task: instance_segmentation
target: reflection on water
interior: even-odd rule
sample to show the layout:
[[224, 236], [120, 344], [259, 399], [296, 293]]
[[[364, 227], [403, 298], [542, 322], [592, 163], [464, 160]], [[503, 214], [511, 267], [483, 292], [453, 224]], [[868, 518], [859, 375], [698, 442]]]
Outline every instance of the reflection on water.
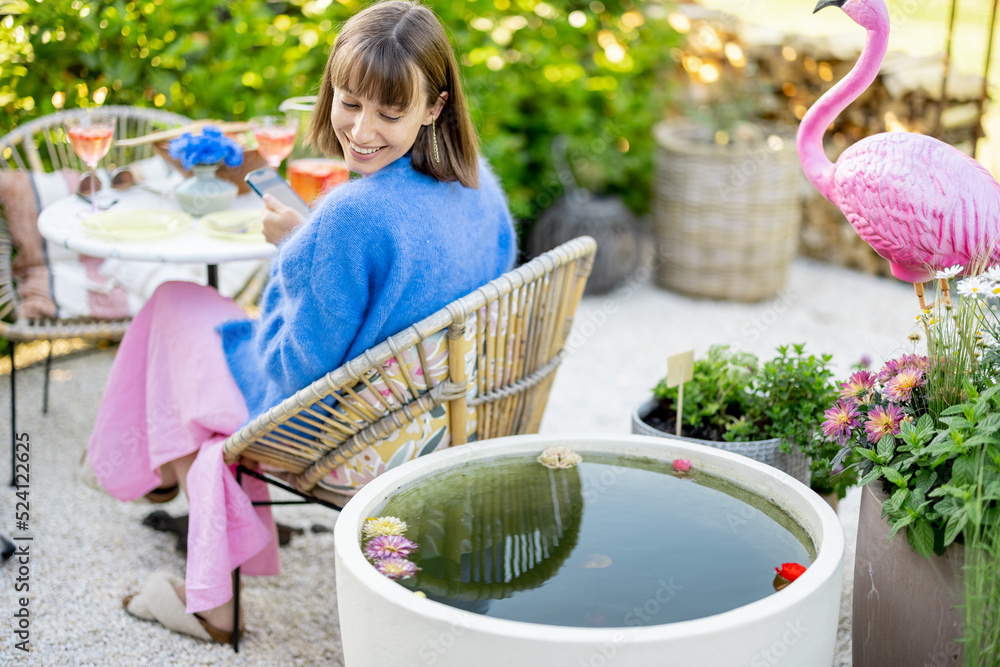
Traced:
[[450, 472], [394, 497], [378, 514], [400, 516], [411, 526], [405, 535], [420, 545], [412, 558], [423, 570], [403, 584], [450, 606], [499, 618], [567, 626], [610, 627], [667, 623], [719, 613], [772, 594], [774, 567], [784, 562], [810, 563], [814, 550], [802, 530], [777, 508], [756, 497], [735, 498], [733, 484], [698, 474], [678, 479], [659, 463], [585, 456], [585, 462], [572, 469], [551, 470], [530, 459], [503, 459]]

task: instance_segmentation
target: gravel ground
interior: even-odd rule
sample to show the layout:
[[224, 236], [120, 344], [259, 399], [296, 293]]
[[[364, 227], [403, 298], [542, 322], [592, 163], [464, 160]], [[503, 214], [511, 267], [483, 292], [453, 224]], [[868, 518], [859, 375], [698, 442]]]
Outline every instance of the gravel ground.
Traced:
[[[136, 590], [148, 574], [161, 568], [182, 575], [185, 561], [173, 548], [174, 537], [142, 526], [139, 522], [153, 507], [143, 503], [121, 503], [83, 483], [80, 464], [113, 355], [110, 350], [55, 362], [48, 417], [41, 414], [42, 368], [36, 367], [18, 374], [19, 430], [29, 434], [31, 444], [30, 529], [17, 535], [30, 535], [30, 653], [14, 650], [12, 614], [16, 607], [14, 563], [0, 567], [0, 664], [55, 665], [242, 665], [342, 665], [334, 586], [332, 533], [311, 533], [313, 523], [332, 527], [337, 514], [316, 507], [281, 507], [274, 510], [279, 522], [306, 529], [282, 550], [282, 576], [245, 579], [243, 598], [248, 631], [237, 656], [228, 648], [175, 635], [154, 624], [137, 621], [121, 611], [120, 598]], [[795, 261], [787, 290], [777, 299], [752, 305], [690, 299], [637, 282], [605, 296], [585, 298], [580, 308], [572, 344], [575, 352], [566, 360], [555, 381], [541, 432], [551, 434], [591, 433], [628, 434], [630, 414], [665, 372], [666, 356], [691, 348], [702, 354], [712, 342], [738, 344], [760, 355], [770, 355], [778, 343], [807, 342], [809, 351], [832, 353], [840, 374], [865, 354], [877, 361], [903, 351], [917, 305], [909, 285], [870, 277], [807, 260]], [[850, 620], [853, 553], [859, 494], [853, 491], [839, 509], [848, 545], [836, 666], [850, 666]], [[0, 532], [14, 533], [14, 492], [0, 492]], [[4, 379], [1, 390], [3, 434], [8, 432], [9, 383]], [[187, 511], [182, 498], [161, 507], [174, 514]], [[6, 444], [0, 463], [0, 480], [9, 478]]]

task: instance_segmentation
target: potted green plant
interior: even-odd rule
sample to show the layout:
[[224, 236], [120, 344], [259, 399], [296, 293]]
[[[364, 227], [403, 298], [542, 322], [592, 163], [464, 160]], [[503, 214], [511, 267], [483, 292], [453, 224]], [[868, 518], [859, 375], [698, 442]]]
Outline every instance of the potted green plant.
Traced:
[[[994, 294], [1000, 294], [1000, 267], [958, 283], [958, 299], [939, 298], [936, 307], [917, 316], [925, 331], [910, 338], [926, 338], [926, 355], [908, 354], [888, 361], [878, 374], [863, 371], [851, 375], [823, 425], [824, 435], [841, 449], [828, 463], [834, 467], [845, 464], [857, 468], [865, 485], [862, 499], [855, 570], [855, 591], [876, 591], [880, 594], [854, 596], [854, 627], [863, 627], [879, 641], [854, 641], [854, 665], [912, 664], [961, 665], [984, 665], [1000, 665], [1000, 508], [1000, 348], [1000, 320]], [[938, 276], [953, 277], [962, 268], [956, 267]]]
[[[711, 346], [706, 356], [695, 361], [692, 380], [685, 384], [680, 438], [742, 454], [779, 468], [814, 488], [842, 497], [850, 483], [850, 475], [829, 477], [831, 457], [822, 457], [823, 449], [829, 450], [830, 443], [813, 438], [823, 418], [823, 411], [837, 395], [830, 368], [831, 355], [806, 355], [803, 344], [778, 346], [775, 357], [762, 363], [754, 354], [724, 345]], [[633, 412], [633, 433], [675, 438], [678, 388], [668, 388], [662, 379], [654, 389], [654, 397]]]

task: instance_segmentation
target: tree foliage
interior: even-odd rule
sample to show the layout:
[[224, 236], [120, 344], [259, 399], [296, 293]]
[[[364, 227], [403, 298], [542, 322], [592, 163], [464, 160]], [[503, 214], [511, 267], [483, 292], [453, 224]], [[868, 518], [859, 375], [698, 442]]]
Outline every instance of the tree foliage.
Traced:
[[[663, 75], [678, 35], [666, 23], [667, 8], [658, 0], [633, 5], [633, 0], [548, 0], [426, 0], [448, 29], [459, 53], [484, 151], [503, 181], [515, 216], [530, 223], [561, 193], [551, 153], [551, 139], [559, 133], [570, 137], [570, 163], [581, 184], [598, 192], [621, 194], [638, 213], [648, 208], [653, 147], [650, 129], [662, 115], [670, 94]], [[235, 1], [165, 0], [0, 0], [0, 132], [57, 109], [112, 104], [127, 104], [163, 108], [195, 118], [242, 119], [274, 110], [287, 97], [314, 94], [339, 26], [365, 4], [354, 0]]]

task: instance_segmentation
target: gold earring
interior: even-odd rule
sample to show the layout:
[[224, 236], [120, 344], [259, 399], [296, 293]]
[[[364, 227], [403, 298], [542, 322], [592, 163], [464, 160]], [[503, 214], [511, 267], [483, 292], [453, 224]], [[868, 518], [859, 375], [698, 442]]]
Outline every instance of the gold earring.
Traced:
[[436, 135], [436, 118], [432, 118], [432, 131], [433, 149], [434, 159], [436, 163], [440, 163], [439, 151], [438, 146]]

